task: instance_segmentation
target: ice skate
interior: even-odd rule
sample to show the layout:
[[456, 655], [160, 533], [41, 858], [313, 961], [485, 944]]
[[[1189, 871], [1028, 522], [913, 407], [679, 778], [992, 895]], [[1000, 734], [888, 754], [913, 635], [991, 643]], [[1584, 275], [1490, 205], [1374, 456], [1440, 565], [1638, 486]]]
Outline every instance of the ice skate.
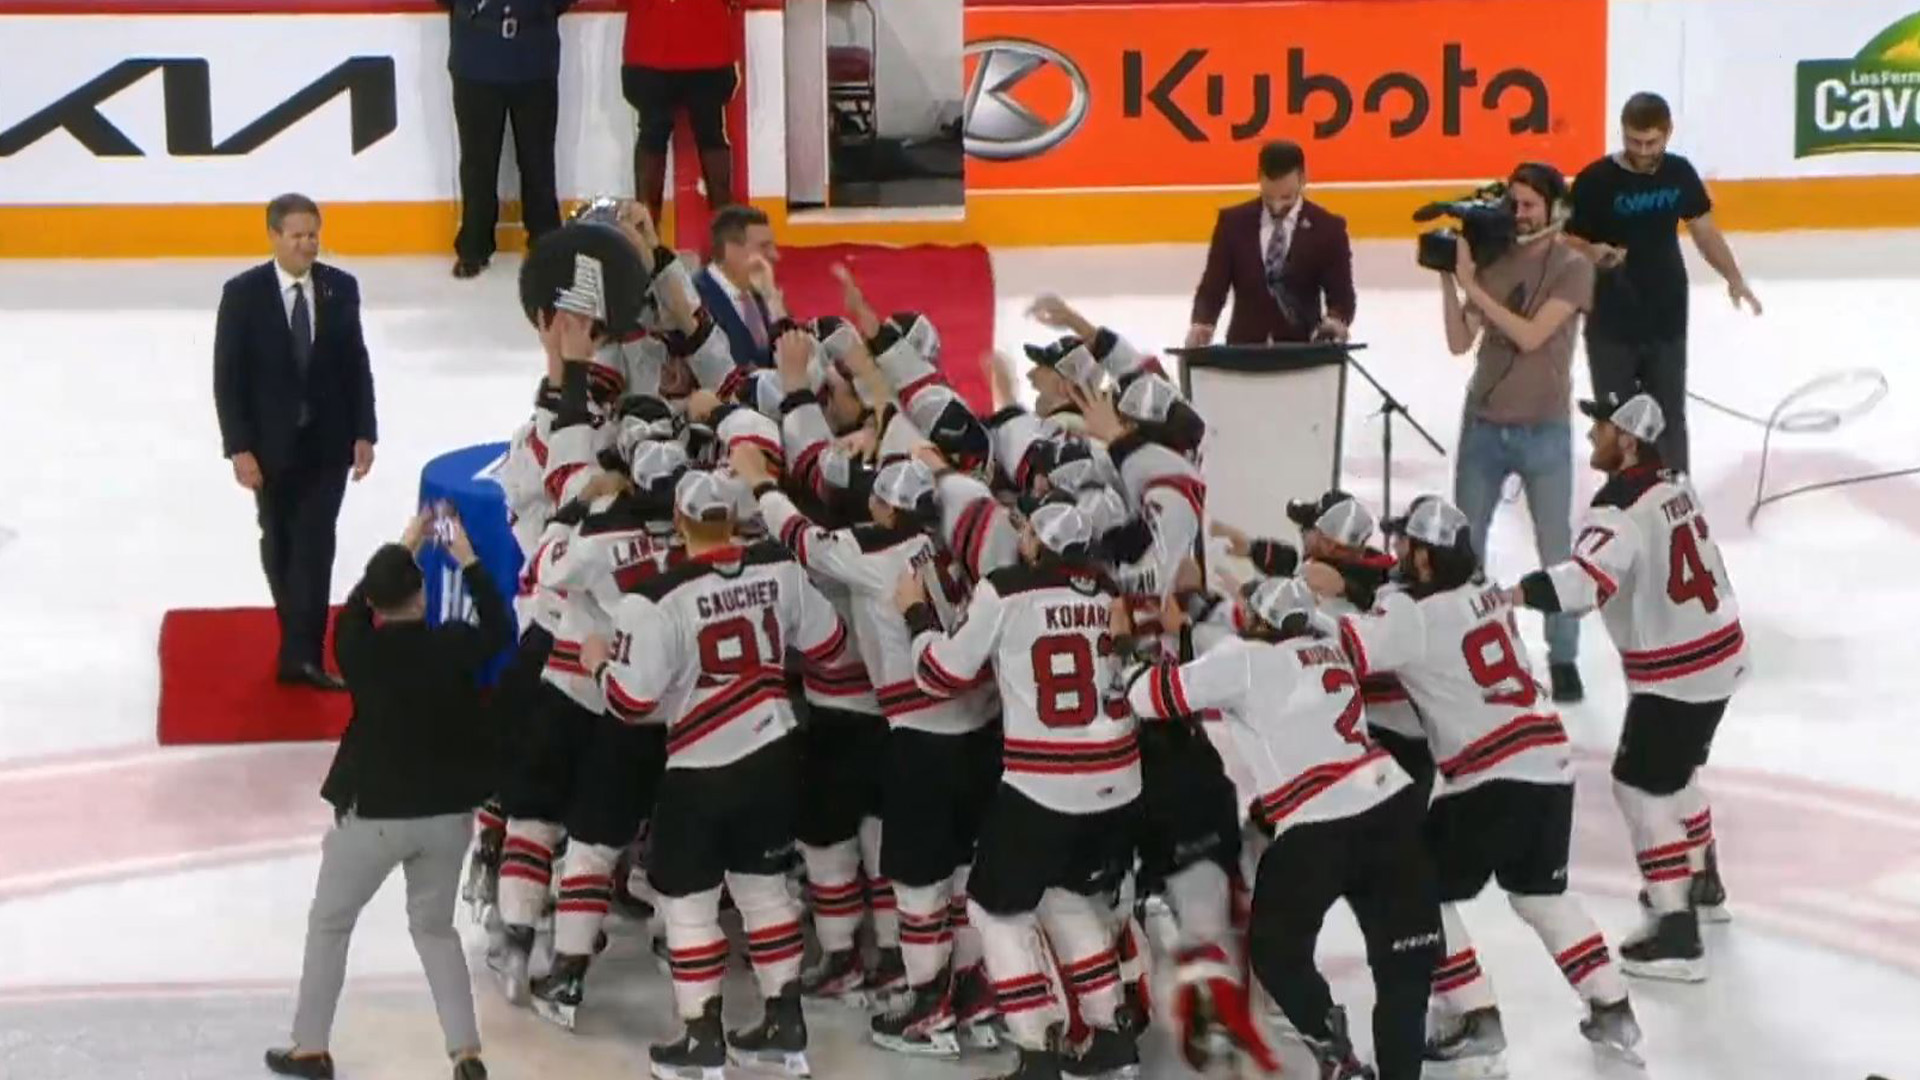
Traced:
[[1033, 1050], [1023, 1046], [1017, 1046], [1018, 1062], [1013, 1072], [998, 1075], [992, 1080], [1059, 1080], [1062, 1076], [1058, 1055], [1050, 1050]]
[[1062, 1054], [1059, 1063], [1060, 1074], [1065, 1077], [1084, 1078], [1088, 1080], [1136, 1080], [1141, 1074], [1138, 1047], [1135, 1038], [1116, 1029], [1094, 1027], [1087, 1041], [1072, 1052]]
[[823, 954], [815, 966], [801, 975], [801, 992], [805, 998], [833, 1000], [857, 1007], [863, 1007], [867, 1004], [866, 983], [867, 977], [857, 947]]
[[657, 1080], [723, 1080], [727, 1054], [722, 1022], [722, 1000], [716, 996], [707, 1001], [700, 1016], [686, 1022], [683, 1036], [675, 1043], [652, 1046], [649, 1051], [651, 1076]]
[[1671, 981], [1697, 983], [1707, 979], [1707, 968], [1695, 911], [1689, 910], [1656, 915], [1643, 932], [1618, 947], [1621, 970], [1629, 975]]
[[1589, 1016], [1579, 1024], [1580, 1033], [1598, 1048], [1619, 1057], [1637, 1066], [1644, 1066], [1645, 1062], [1635, 1049], [1643, 1036], [1628, 998], [1623, 997], [1619, 1001], [1606, 1004], [1591, 1002]]
[[791, 1077], [807, 1077], [811, 1075], [807, 1054], [808, 1034], [802, 1013], [799, 987], [797, 982], [788, 985], [776, 996], [766, 1000], [763, 1022], [751, 1029], [729, 1033], [727, 1037], [727, 1058], [738, 1067], [772, 1071]]
[[533, 928], [508, 924], [504, 929], [499, 948], [488, 952], [487, 965], [494, 973], [505, 998], [512, 1005], [526, 1005], [530, 998], [529, 971], [535, 935]]
[[866, 980], [869, 1000], [884, 1007], [891, 1007], [895, 999], [909, 992], [903, 956], [898, 947], [881, 949], [878, 961]]
[[1693, 875], [1689, 885], [1689, 901], [1696, 911], [1701, 923], [1712, 924], [1723, 924], [1731, 921], [1731, 916], [1726, 906], [1727, 894], [1718, 870], [1717, 845], [1711, 843], [1706, 846], [1704, 867], [1700, 872]]
[[488, 830], [481, 832], [471, 852], [466, 875], [463, 883], [461, 897], [476, 923], [483, 921], [485, 914], [497, 901], [497, 887], [503, 837]]
[[1508, 1075], [1504, 1055], [1507, 1045], [1499, 1011], [1495, 1006], [1470, 1011], [1454, 1020], [1442, 1033], [1429, 1038], [1425, 1051], [1423, 1076], [1432, 1080], [1494, 1080]]
[[1320, 1080], [1375, 1080], [1376, 1071], [1360, 1061], [1352, 1046], [1346, 1014], [1343, 1007], [1337, 1006], [1330, 1011], [1327, 1021], [1329, 1035], [1324, 1039], [1304, 1039], [1318, 1064]]
[[952, 1001], [958, 1031], [964, 1047], [980, 1050], [997, 1050], [1003, 1045], [1002, 1024], [993, 990], [982, 965], [976, 964], [958, 973], [953, 980]]
[[951, 981], [943, 971], [930, 982], [912, 991], [908, 1000], [896, 1008], [873, 1018], [871, 1025], [871, 1040], [879, 1047], [899, 1053], [917, 1056], [957, 1059], [961, 1051], [951, 996]]
[[548, 974], [532, 981], [530, 987], [531, 1003], [537, 1015], [571, 1032], [575, 1027], [576, 1014], [584, 998], [584, 978], [590, 958], [581, 955], [558, 954]]

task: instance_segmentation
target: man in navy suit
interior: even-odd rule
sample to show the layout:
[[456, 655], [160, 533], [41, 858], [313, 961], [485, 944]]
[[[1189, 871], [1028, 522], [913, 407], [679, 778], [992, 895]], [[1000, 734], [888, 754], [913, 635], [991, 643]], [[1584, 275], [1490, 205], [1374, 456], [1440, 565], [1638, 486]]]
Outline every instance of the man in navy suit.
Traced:
[[769, 220], [761, 210], [738, 204], [723, 207], [714, 214], [711, 225], [711, 262], [694, 278], [701, 302], [727, 338], [736, 364], [742, 368], [773, 367], [773, 327], [786, 317], [784, 300], [774, 280], [773, 267], [780, 257]]
[[1233, 296], [1233, 313], [1225, 335], [1228, 344], [1346, 340], [1355, 312], [1351, 248], [1345, 219], [1305, 199], [1305, 156], [1296, 143], [1275, 140], [1262, 147], [1259, 158], [1260, 193], [1257, 199], [1220, 210], [1212, 237], [1206, 268], [1196, 291], [1187, 347], [1209, 345], [1230, 289]]
[[261, 530], [261, 555], [281, 628], [278, 681], [330, 690], [345, 689], [322, 665], [337, 519], [349, 473], [356, 482], [372, 469], [377, 434], [373, 380], [362, 330], [358, 284], [350, 274], [317, 262], [321, 218], [318, 206], [304, 195], [287, 194], [267, 206], [267, 222], [274, 258], [227, 281], [219, 306], [214, 345], [214, 393], [224, 450], [239, 485], [254, 493]]

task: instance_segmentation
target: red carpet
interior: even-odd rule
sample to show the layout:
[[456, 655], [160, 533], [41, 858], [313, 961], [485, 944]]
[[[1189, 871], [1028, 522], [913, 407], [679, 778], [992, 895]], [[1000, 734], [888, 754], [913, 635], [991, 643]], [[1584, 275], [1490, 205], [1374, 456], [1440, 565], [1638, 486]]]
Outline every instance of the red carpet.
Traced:
[[950, 384], [983, 417], [992, 411], [991, 388], [979, 361], [993, 345], [996, 306], [991, 264], [986, 250], [979, 246], [918, 246], [901, 248], [864, 245], [782, 248], [778, 275], [790, 311], [803, 318], [844, 313], [839, 284], [828, 271], [832, 263], [844, 261], [853, 270], [868, 301], [882, 318], [898, 311], [920, 311], [933, 321], [942, 341], [942, 368]]
[[173, 610], [164, 615], [160, 635], [160, 696], [157, 738], [161, 745], [298, 741], [338, 739], [352, 711], [348, 694], [281, 687], [273, 678], [279, 635], [273, 610], [266, 608]]

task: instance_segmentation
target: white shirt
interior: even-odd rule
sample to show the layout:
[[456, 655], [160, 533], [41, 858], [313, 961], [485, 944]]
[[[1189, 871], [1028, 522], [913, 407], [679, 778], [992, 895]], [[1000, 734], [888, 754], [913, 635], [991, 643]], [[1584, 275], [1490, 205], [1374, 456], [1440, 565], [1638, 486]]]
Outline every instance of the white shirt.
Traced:
[[296, 278], [275, 260], [274, 266], [284, 308], [290, 327], [294, 308], [296, 288], [304, 292], [307, 303], [310, 335], [317, 334], [317, 306], [311, 272]]
[[[1304, 202], [1304, 198], [1296, 200], [1277, 224], [1283, 231], [1283, 241], [1289, 252], [1293, 232], [1295, 231]], [[1263, 205], [1261, 210], [1259, 239], [1261, 257], [1264, 262], [1276, 225], [1275, 219], [1269, 210]]]

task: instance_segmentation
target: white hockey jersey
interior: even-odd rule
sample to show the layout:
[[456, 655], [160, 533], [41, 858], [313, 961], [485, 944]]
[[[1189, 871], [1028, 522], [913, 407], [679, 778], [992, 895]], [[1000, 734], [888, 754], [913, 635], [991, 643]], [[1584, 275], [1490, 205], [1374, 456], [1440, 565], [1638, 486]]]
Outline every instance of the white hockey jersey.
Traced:
[[1448, 790], [1463, 790], [1491, 778], [1550, 783], [1571, 782], [1569, 740], [1561, 721], [1541, 691], [1514, 621], [1514, 610], [1503, 589], [1477, 583], [1417, 598], [1406, 592], [1389, 592], [1379, 597], [1376, 611], [1340, 619], [1341, 641], [1360, 677], [1386, 671], [1397, 675], [1422, 717], [1437, 766]]
[[1195, 715], [1207, 709], [1220, 710], [1240, 757], [1252, 772], [1259, 794], [1252, 811], [1277, 834], [1291, 825], [1347, 818], [1370, 809], [1412, 783], [1406, 773], [1366, 733], [1366, 714], [1357, 677], [1338, 643], [1324, 638], [1302, 637], [1275, 644], [1230, 637], [1186, 665], [1158, 665], [1135, 682], [1129, 694], [1130, 707], [1143, 722]]
[[[1361, 691], [1367, 714], [1367, 722], [1370, 726], [1412, 739], [1426, 739], [1426, 734], [1418, 712], [1405, 688], [1396, 676], [1382, 672], [1374, 672], [1361, 679]], [[1335, 620], [1362, 612], [1344, 596], [1322, 600], [1320, 611]], [[1399, 586], [1391, 584], [1381, 587], [1377, 597], [1382, 598], [1391, 592], [1399, 591]]]
[[808, 663], [831, 666], [841, 659], [847, 639], [846, 628], [827, 600], [809, 582], [803, 569], [778, 544], [766, 542], [709, 551], [643, 583], [639, 593], [624, 598], [614, 615], [613, 657], [598, 675], [611, 713], [628, 724], [662, 719], [667, 725], [668, 768], [713, 768], [727, 765], [784, 737], [796, 725], [782, 664], [788, 646], [800, 652]]
[[606, 709], [601, 687], [581, 663], [582, 648], [587, 637], [612, 633], [612, 614], [626, 594], [637, 591], [643, 582], [678, 561], [679, 545], [670, 525], [645, 519], [625, 509], [620, 500], [611, 498], [575, 526], [554, 525], [556, 535], [541, 547], [530, 571], [538, 588], [563, 598], [553, 644], [542, 677], [584, 708], [596, 713]]
[[806, 518], [783, 492], [770, 489], [759, 497], [759, 507], [770, 529], [810, 572], [832, 579], [851, 590], [852, 634], [866, 673], [870, 674], [879, 708], [893, 726], [942, 734], [960, 734], [982, 728], [996, 715], [998, 704], [989, 672], [980, 673], [971, 686], [954, 695], [934, 696], [920, 689], [914, 675], [913, 635], [895, 605], [894, 592], [901, 577], [929, 565], [946, 590], [945, 601], [956, 610], [966, 601], [941, 554], [929, 537], [914, 529], [886, 529], [873, 524], [838, 530], [821, 529]]
[[1123, 492], [1131, 509], [1146, 520], [1153, 533], [1152, 563], [1155, 580], [1161, 590], [1171, 589], [1181, 563], [1197, 554], [1204, 530], [1206, 489], [1199, 467], [1172, 449], [1129, 435], [1106, 448], [1121, 477]]
[[1709, 531], [1698, 494], [1684, 474], [1646, 470], [1614, 476], [1600, 491], [1580, 524], [1572, 558], [1543, 572], [1562, 611], [1581, 612], [1597, 607], [1621, 657], [1630, 690], [1692, 703], [1728, 699], [1751, 667], [1736, 600], [1719, 550]]
[[1122, 697], [1112, 696], [1117, 666], [1109, 626], [1115, 587], [1095, 571], [1054, 566], [1037, 568], [1024, 565], [997, 570], [975, 588], [960, 627], [950, 635], [932, 627], [923, 607], [914, 611], [929, 624], [915, 627], [915, 676], [922, 690], [938, 698], [963, 693], [991, 667], [1001, 695], [1004, 732], [1004, 781], [1044, 806], [1066, 813], [1094, 813], [1125, 805], [1140, 794], [1141, 774], [1135, 719]]

